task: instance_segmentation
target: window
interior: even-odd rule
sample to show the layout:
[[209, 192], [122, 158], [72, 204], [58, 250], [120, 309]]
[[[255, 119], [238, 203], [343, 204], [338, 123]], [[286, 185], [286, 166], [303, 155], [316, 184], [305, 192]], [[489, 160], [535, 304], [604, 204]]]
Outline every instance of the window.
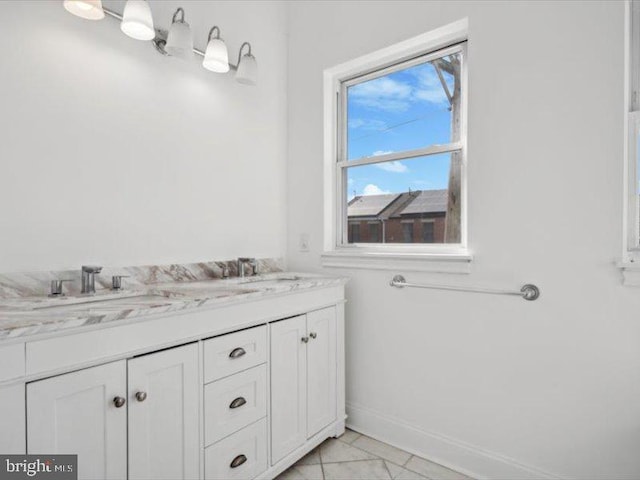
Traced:
[[434, 234], [435, 228], [435, 223], [432, 221], [423, 221], [422, 226], [422, 239], [423, 243], [433, 243], [435, 238]]
[[377, 223], [369, 223], [369, 240], [371, 243], [375, 243], [380, 242], [379, 234], [379, 230], [380, 224], [376, 222]]
[[403, 239], [404, 243], [413, 243], [413, 222], [408, 223], [406, 222], [402, 224], [403, 235]]
[[360, 241], [360, 227], [359, 223], [351, 222], [349, 224], [349, 241], [352, 243], [356, 243]]
[[[344, 247], [355, 244], [366, 248], [368, 244], [387, 244], [421, 244], [426, 248], [440, 248], [448, 246], [465, 247], [464, 181], [465, 161], [464, 145], [466, 132], [464, 118], [466, 92], [465, 65], [466, 41], [458, 44], [374, 69], [339, 81], [337, 135], [338, 140], [336, 179], [338, 196], [337, 247]], [[421, 232], [419, 222], [414, 236], [414, 220], [442, 216], [444, 225], [442, 240], [435, 242], [433, 224], [425, 223]], [[354, 234], [351, 225], [354, 220], [367, 220], [371, 225], [366, 239]]]
[[628, 177], [627, 188], [627, 212], [626, 223], [627, 227], [626, 248], [628, 255], [631, 259], [640, 259], [640, 210], [639, 206], [640, 190], [640, 63], [640, 1], [634, 0], [629, 3], [629, 43], [627, 64], [629, 70], [626, 111], [627, 115], [628, 140], [627, 147], [627, 173]]
[[[467, 52], [468, 22], [466, 18], [323, 70], [324, 109], [324, 211], [322, 264], [327, 267], [425, 271], [441, 273], [469, 273], [472, 257], [467, 248], [467, 185], [466, 166]], [[434, 223], [433, 234], [425, 233], [422, 223], [426, 220]], [[413, 233], [404, 235], [403, 222], [413, 224]], [[362, 227], [356, 236], [351, 223], [357, 223]]]

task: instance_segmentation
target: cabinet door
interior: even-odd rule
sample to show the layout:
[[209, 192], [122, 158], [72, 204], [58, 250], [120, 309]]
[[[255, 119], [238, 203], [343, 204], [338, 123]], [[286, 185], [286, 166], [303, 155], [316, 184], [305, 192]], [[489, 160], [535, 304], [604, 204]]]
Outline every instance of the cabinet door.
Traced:
[[25, 410], [25, 385], [22, 384], [5, 387], [0, 387], [0, 451], [4, 454], [26, 454]]
[[306, 345], [303, 341], [306, 337], [306, 316], [298, 316], [271, 324], [271, 417], [272, 465], [305, 442], [306, 438]]
[[126, 398], [126, 363], [124, 360], [34, 382], [27, 385], [27, 449], [29, 454], [78, 454], [78, 479], [124, 479], [127, 474], [127, 405], [114, 402], [115, 397]]
[[309, 340], [307, 347], [307, 403], [308, 407], [307, 422], [307, 437], [309, 438], [331, 423], [336, 420], [336, 309], [332, 307], [312, 312], [307, 314], [307, 329]]
[[129, 360], [128, 364], [129, 426], [129, 479], [195, 479], [199, 477], [199, 418], [198, 349], [195, 343], [146, 355]]

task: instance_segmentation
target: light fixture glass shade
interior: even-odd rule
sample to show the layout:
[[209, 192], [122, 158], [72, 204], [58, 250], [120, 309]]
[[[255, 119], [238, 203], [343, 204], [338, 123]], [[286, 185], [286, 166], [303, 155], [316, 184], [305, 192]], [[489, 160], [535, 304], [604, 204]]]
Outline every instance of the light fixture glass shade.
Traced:
[[189, 24], [183, 21], [176, 21], [171, 24], [166, 44], [165, 50], [169, 55], [183, 59], [190, 59], [193, 55], [193, 36]]
[[104, 18], [105, 14], [102, 7], [102, 0], [64, 0], [63, 7], [69, 12], [81, 18], [92, 20], [99, 20]]
[[121, 30], [130, 37], [139, 40], [152, 40], [155, 36], [154, 26], [150, 6], [146, 0], [128, 0], [124, 8], [123, 17], [121, 24]]
[[242, 56], [238, 66], [236, 75], [236, 79], [239, 83], [247, 85], [256, 85], [257, 79], [257, 64], [256, 60], [254, 56], [250, 54], [246, 54]]
[[225, 73], [229, 71], [228, 52], [225, 42], [219, 38], [213, 38], [208, 42], [203, 63], [203, 67], [208, 70], [218, 73]]

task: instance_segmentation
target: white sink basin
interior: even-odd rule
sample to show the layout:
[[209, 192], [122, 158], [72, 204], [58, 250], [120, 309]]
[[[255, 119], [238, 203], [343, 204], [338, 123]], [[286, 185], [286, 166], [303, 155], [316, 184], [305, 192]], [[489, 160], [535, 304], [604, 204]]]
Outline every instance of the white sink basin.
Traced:
[[122, 296], [109, 298], [92, 297], [84, 298], [63, 298], [58, 301], [61, 303], [50, 304], [33, 308], [33, 310], [59, 310], [63, 309], [67, 311], [93, 310], [104, 309], [122, 309], [131, 306], [131, 308], [142, 306], [162, 305], [168, 303], [167, 296], [159, 294], [147, 294], [145, 293], [126, 296]]
[[249, 277], [242, 280], [238, 281], [238, 284], [242, 284], [265, 283], [265, 282], [274, 283], [293, 282], [298, 281], [303, 278], [299, 276], [284, 276], [282, 277], [268, 277], [264, 278], [256, 277]]
[[188, 284], [184, 284], [179, 286], [172, 286], [170, 291], [168, 288], [167, 291], [176, 292], [189, 298], [202, 300], [205, 299], [218, 299], [259, 292], [259, 289], [249, 288], [243, 285], [223, 285], [225, 286], [203, 282], [193, 282]]

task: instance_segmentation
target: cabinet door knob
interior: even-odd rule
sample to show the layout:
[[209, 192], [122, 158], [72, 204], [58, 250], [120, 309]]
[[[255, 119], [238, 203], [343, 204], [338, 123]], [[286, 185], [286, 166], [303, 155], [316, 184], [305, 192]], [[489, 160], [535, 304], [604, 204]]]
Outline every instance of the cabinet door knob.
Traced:
[[303, 336], [301, 339], [302, 342], [304, 343], [308, 343], [309, 339], [309, 337], [307, 336]]
[[230, 464], [231, 469], [232, 468], [236, 468], [243, 464], [247, 461], [247, 457], [243, 454], [242, 454], [235, 457]]
[[243, 348], [239, 347], [234, 349], [233, 349], [229, 355], [229, 356], [231, 359], [235, 359], [241, 357], [246, 354], [246, 352]]
[[309, 337], [310, 335], [311, 339], [313, 339], [317, 338], [317, 333], [315, 332], [310, 332]]
[[135, 394], [135, 397], [138, 402], [142, 402], [146, 400], [147, 396], [147, 393], [142, 391], [140, 391]]
[[240, 407], [246, 404], [247, 403], [245, 398], [243, 397], [237, 397], [230, 403], [229, 408], [231, 409], [235, 409]]
[[116, 408], [120, 408], [124, 406], [126, 402], [126, 400], [125, 398], [120, 396], [116, 396], [115, 398], [114, 396], [113, 402]]

